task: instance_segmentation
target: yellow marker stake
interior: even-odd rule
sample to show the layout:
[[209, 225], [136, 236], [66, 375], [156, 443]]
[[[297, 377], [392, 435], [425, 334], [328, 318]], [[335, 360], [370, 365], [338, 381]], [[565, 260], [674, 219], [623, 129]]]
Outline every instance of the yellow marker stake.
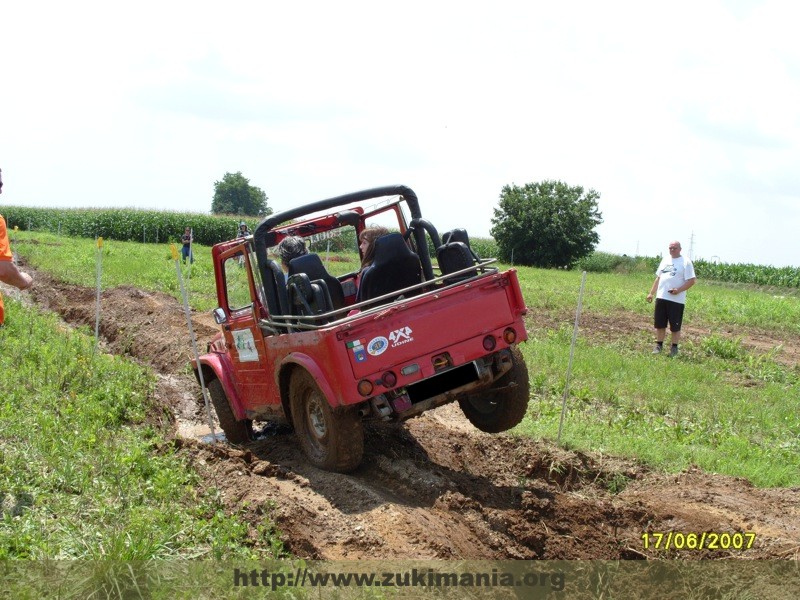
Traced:
[[203, 369], [201, 368], [199, 354], [191, 319], [191, 315], [186, 291], [183, 281], [178, 251], [175, 244], [170, 245], [172, 257], [174, 261], [178, 280], [183, 300], [184, 310], [189, 330], [194, 356], [198, 369], [198, 373], [205, 405], [209, 427], [215, 443], [217, 442], [217, 438], [214, 427], [210, 409], [209, 393], [206, 386], [204, 378]]
[[96, 315], [95, 336], [96, 340], [95, 349], [99, 343], [99, 333], [100, 311], [101, 289], [102, 265], [102, 252], [103, 238], [98, 236], [97, 240], [96, 261]]

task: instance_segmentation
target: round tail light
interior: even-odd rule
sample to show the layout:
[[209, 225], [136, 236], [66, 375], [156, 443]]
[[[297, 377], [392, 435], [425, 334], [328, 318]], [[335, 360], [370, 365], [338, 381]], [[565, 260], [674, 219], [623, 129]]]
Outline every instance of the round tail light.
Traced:
[[508, 344], [513, 344], [516, 340], [517, 336], [516, 331], [512, 328], [506, 328], [503, 333], [503, 337], [504, 341]]
[[374, 387], [371, 381], [367, 380], [360, 380], [357, 386], [358, 391], [363, 397], [368, 397], [372, 394]]
[[491, 335], [487, 335], [483, 340], [483, 348], [487, 351], [493, 351], [496, 346], [496, 341], [495, 337]]
[[390, 388], [394, 387], [397, 383], [397, 376], [391, 371], [386, 371], [382, 376], [382, 382], [385, 387]]

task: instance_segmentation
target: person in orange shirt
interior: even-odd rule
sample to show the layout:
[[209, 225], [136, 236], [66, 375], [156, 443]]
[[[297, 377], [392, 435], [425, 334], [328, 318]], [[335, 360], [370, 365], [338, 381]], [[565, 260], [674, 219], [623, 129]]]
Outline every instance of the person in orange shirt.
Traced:
[[[0, 281], [14, 286], [22, 290], [29, 288], [33, 281], [31, 276], [20, 271], [14, 263], [7, 232], [5, 219], [0, 214]], [[5, 316], [2, 294], [0, 294], [0, 327], [4, 326]], [[2, 171], [0, 168], [0, 193], [2, 193]]]

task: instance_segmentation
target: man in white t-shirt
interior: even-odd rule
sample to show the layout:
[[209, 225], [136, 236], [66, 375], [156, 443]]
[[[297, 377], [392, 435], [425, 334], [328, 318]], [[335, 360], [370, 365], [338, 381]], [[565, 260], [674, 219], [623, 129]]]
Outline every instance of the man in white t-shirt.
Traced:
[[656, 278], [647, 297], [647, 302], [652, 302], [654, 295], [656, 299], [654, 314], [654, 325], [656, 332], [656, 346], [652, 353], [657, 354], [661, 353], [666, 333], [667, 324], [669, 324], [671, 333], [671, 342], [670, 357], [677, 356], [684, 309], [686, 300], [686, 291], [696, 283], [696, 278], [692, 261], [681, 256], [681, 244], [673, 240], [668, 247], [670, 256], [662, 259], [656, 272]]

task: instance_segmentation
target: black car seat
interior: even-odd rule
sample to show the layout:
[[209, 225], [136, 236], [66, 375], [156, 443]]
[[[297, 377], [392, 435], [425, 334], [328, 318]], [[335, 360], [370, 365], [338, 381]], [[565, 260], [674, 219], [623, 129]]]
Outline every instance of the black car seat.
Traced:
[[[471, 250], [467, 231], [462, 228], [446, 232], [442, 237], [443, 244], [436, 251], [438, 264], [442, 275], [456, 272], [473, 266], [480, 261], [479, 257]], [[469, 271], [454, 277], [446, 278], [444, 283], [451, 284], [475, 276], [478, 271]]]
[[344, 307], [345, 303], [343, 290], [341, 282], [335, 277], [329, 274], [325, 268], [319, 256], [313, 252], [290, 260], [288, 273], [289, 277], [295, 274], [302, 273], [306, 274], [311, 282], [322, 281], [327, 288], [332, 304], [332, 309], [336, 310]]
[[[296, 273], [288, 278], [288, 296], [291, 306], [292, 314], [300, 316], [313, 316], [325, 314], [334, 309], [327, 286], [323, 280], [317, 280], [311, 281], [306, 273]], [[315, 321], [317, 325], [322, 323], [327, 321]]]
[[285, 276], [282, 270], [272, 259], [267, 262], [267, 268], [263, 273], [262, 277], [270, 316], [283, 315], [287, 315], [291, 314], [287, 291]]
[[[400, 233], [390, 233], [375, 239], [375, 250], [373, 263], [363, 274], [359, 287], [357, 301], [363, 301], [368, 300], [394, 292], [422, 282], [422, 269], [418, 256], [409, 247]], [[390, 302], [395, 298], [387, 298], [384, 302]], [[420, 292], [417, 290], [410, 293], [412, 295]]]

